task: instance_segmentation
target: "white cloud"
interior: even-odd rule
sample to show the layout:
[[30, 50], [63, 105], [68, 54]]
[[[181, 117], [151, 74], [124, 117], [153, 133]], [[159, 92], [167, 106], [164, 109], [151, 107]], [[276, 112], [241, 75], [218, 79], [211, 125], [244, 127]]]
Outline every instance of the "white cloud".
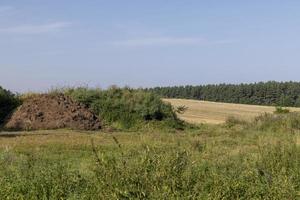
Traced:
[[19, 34], [35, 34], [48, 33], [61, 31], [63, 29], [70, 26], [72, 24], [68, 22], [53, 22], [55, 23], [51, 23], [39, 25], [22, 25], [11, 27], [4, 28], [0, 28], [0, 33]]
[[198, 37], [155, 37], [151, 38], [144, 38], [136, 39], [122, 40], [113, 42], [114, 45], [119, 46], [161, 46], [180, 45], [196, 45], [203, 44], [207, 41], [205, 39]]

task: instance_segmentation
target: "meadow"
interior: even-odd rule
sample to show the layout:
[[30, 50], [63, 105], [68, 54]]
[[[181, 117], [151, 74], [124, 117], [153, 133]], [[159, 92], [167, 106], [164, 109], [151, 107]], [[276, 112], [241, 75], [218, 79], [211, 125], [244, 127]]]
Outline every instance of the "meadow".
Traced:
[[[280, 109], [280, 113], [273, 114], [274, 107], [261, 107], [232, 104], [222, 104], [185, 100], [163, 100], [155, 94], [128, 88], [111, 88], [106, 90], [83, 88], [69, 88], [49, 92], [48, 97], [52, 98], [56, 95], [67, 95], [91, 109], [102, 120], [103, 126], [97, 131], [78, 131], [69, 129], [12, 131], [3, 126], [0, 130], [0, 199], [56, 199], [192, 199], [296, 199], [300, 199], [300, 114]], [[3, 89], [0, 93], [0, 108], [2, 121], [6, 121], [8, 113], [18, 106], [37, 107], [31, 99], [39, 99], [39, 94], [25, 94], [20, 97]], [[192, 113], [197, 123], [189, 124], [181, 120], [187, 120]], [[203, 114], [212, 121], [202, 121]], [[36, 119], [23, 117], [26, 122]], [[63, 112], [58, 107], [54, 112]], [[170, 101], [174, 105], [164, 103]], [[201, 122], [219, 122], [217, 123], [203, 123]], [[8, 110], [6, 105], [11, 105]]]
[[299, 116], [294, 114], [286, 114], [278, 116], [268, 115], [262, 116], [252, 123], [237, 120], [228, 122], [222, 125], [201, 125], [187, 128], [183, 131], [152, 129], [141, 131], [130, 131], [113, 132], [103, 131], [98, 132], [63, 130], [57, 130], [22, 132], [1, 132], [0, 141], [0, 185], [0, 193], [1, 199], [300, 199], [300, 127]]

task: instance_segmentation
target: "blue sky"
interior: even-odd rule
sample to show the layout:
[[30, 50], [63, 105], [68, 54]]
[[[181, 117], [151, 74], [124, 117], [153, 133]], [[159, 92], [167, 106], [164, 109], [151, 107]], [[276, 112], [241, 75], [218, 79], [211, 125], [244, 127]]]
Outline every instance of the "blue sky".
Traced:
[[137, 0], [42, 0], [0, 0], [0, 85], [11, 90], [20, 92], [29, 91], [43, 91], [55, 86], [73, 86], [84, 85], [104, 87], [115, 84], [120, 86], [143, 87], [192, 84], [229, 83], [251, 82], [272, 80], [283, 81], [293, 80], [300, 81], [300, 0], [254, 0], [250, 1], [230, 0], [223, 1], [179, 0], [153, 0], [149, 1]]

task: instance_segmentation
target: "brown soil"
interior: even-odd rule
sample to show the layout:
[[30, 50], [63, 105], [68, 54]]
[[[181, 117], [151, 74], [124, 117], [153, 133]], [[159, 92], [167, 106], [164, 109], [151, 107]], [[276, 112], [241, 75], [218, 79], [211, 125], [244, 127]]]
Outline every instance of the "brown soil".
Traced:
[[21, 106], [15, 111], [9, 119], [5, 126], [6, 129], [21, 130], [53, 129], [66, 128], [82, 130], [96, 130], [101, 128], [101, 123], [98, 117], [89, 110], [85, 105], [75, 102], [71, 98], [66, 96], [62, 94], [43, 94], [31, 97], [25, 100]]

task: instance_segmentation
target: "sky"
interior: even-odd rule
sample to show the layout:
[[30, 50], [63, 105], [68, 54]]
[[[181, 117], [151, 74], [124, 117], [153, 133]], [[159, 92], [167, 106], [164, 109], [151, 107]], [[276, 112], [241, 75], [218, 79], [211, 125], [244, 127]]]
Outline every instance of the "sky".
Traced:
[[254, 0], [250, 1], [232, 0], [221, 1], [209, 0], [83, 0], [0, 0], [0, 86], [15, 92], [44, 91], [54, 87], [73, 86], [107, 87], [111, 85], [139, 87], [210, 84], [223, 83], [244, 83], [273, 80], [280, 81], [300, 81], [300, 0]]

